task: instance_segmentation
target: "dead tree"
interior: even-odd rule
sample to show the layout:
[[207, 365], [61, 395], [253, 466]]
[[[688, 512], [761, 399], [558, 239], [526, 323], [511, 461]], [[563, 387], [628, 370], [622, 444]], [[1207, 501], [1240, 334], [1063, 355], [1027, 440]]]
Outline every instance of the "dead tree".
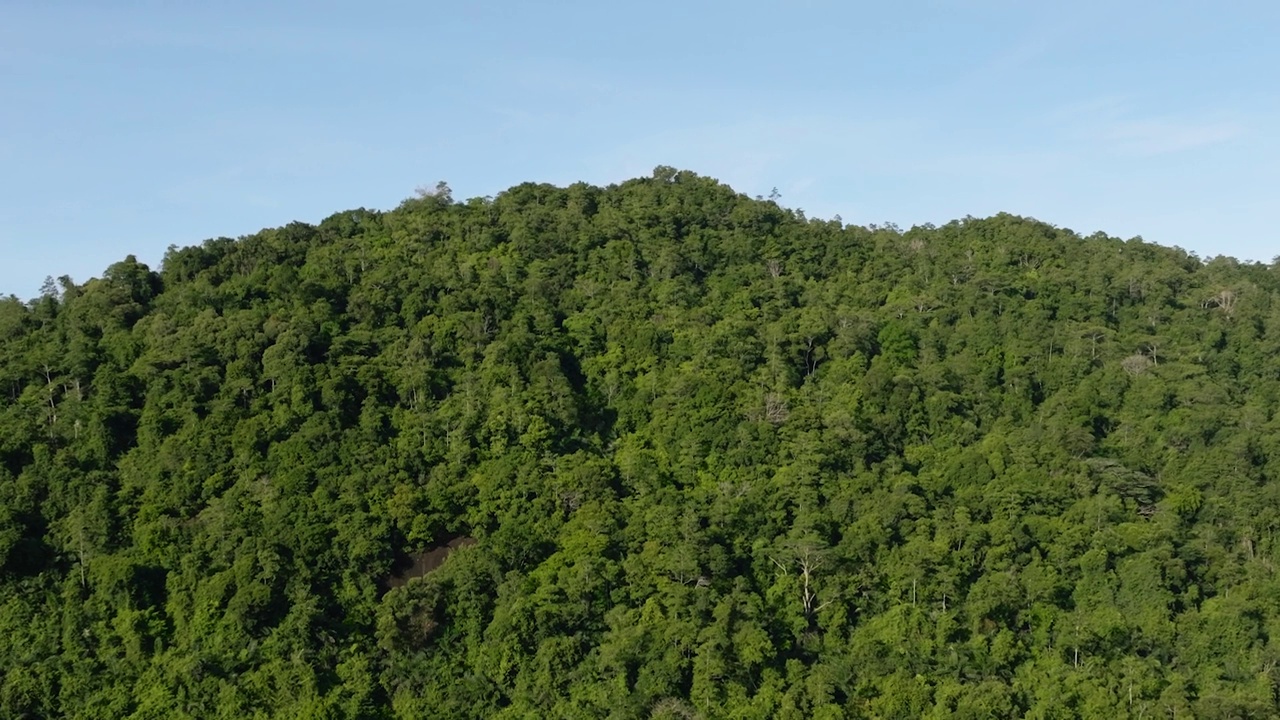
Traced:
[[820, 601], [815, 581], [818, 570], [824, 566], [826, 560], [824, 552], [819, 548], [816, 542], [809, 541], [789, 542], [780, 557], [768, 556], [772, 563], [786, 576], [796, 576], [800, 585], [800, 599], [804, 616], [809, 619], [833, 603], [832, 599]]

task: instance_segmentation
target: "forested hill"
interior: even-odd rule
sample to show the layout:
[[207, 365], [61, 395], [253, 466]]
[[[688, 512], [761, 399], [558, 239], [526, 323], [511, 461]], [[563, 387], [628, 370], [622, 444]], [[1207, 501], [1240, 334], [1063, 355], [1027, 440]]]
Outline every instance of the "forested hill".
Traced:
[[573, 718], [1236, 718], [1280, 715], [1280, 269], [1063, 229], [1008, 214], [904, 231], [815, 220], [690, 173], [659, 167], [652, 176], [608, 187], [519, 185], [493, 198], [455, 202], [444, 187], [383, 213], [363, 210], [170, 251], [157, 272], [129, 258], [82, 285], [63, 279], [34, 301], [0, 300], [0, 717], [109, 718]]

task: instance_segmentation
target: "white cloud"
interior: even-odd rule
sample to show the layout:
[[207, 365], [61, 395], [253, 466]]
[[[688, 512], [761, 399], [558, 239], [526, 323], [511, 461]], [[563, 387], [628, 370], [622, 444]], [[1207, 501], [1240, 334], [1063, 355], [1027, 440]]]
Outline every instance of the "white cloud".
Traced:
[[1149, 156], [1170, 154], [1223, 143], [1239, 137], [1245, 130], [1242, 124], [1232, 120], [1207, 120], [1154, 118], [1116, 123], [1105, 130], [1101, 138], [1115, 150], [1125, 154]]
[[1042, 123], [1048, 132], [1057, 135], [1071, 147], [1107, 156], [1150, 157], [1174, 154], [1227, 143], [1248, 134], [1249, 128], [1257, 125], [1257, 113], [1252, 113], [1253, 121], [1243, 112], [1220, 109], [1204, 110], [1196, 108], [1163, 109], [1155, 112], [1142, 107], [1134, 98], [1115, 95], [1105, 95], [1092, 98], [1086, 98], [1054, 108], [1042, 115]]

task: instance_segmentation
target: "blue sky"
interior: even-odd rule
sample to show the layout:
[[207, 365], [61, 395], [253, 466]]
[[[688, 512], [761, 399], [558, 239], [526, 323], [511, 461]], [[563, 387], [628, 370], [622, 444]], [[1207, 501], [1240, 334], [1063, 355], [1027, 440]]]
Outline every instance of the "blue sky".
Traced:
[[716, 177], [753, 196], [779, 189], [782, 204], [848, 222], [914, 224], [1009, 211], [1088, 233], [1098, 230], [1214, 255], [1269, 261], [1280, 252], [1280, 3], [1171, 0], [1051, 3], [1014, 0], [643, 2], [239, 2], [4, 0], [0, 16], [0, 293], [32, 297], [47, 274], [84, 280], [130, 253], [156, 266], [168, 246], [248, 233], [294, 220], [317, 222], [341, 208], [392, 208], [416, 189], [446, 179], [458, 198], [495, 194], [519, 181], [615, 183], [665, 164]]

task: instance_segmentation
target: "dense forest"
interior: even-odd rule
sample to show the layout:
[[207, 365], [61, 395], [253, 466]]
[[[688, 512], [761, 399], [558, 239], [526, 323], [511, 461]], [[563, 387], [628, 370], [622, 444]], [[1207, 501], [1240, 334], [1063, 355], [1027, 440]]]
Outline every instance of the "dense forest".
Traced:
[[0, 715], [18, 718], [945, 718], [1242, 718], [1280, 715], [1280, 264], [1244, 263], [1002, 215], [905, 230], [816, 219], [691, 173], [660, 166], [651, 176], [609, 186], [521, 184], [494, 197], [455, 201], [444, 184], [385, 212], [361, 210], [168, 251], [158, 271], [127, 257], [91, 281], [51, 280], [36, 300], [0, 299]]

